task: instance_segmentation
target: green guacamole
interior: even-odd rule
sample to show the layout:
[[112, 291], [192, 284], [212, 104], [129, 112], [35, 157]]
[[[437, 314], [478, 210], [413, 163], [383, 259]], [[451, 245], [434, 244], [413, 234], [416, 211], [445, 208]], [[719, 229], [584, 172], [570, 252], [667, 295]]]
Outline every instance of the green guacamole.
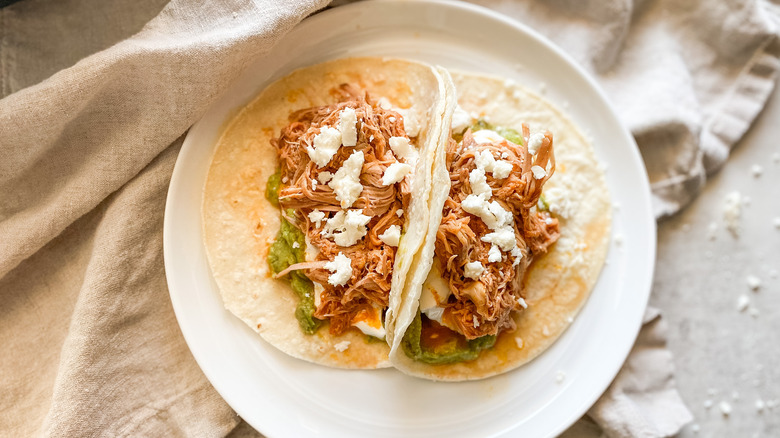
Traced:
[[281, 183], [281, 171], [277, 169], [277, 172], [272, 175], [268, 178], [266, 189], [266, 197], [273, 205], [278, 207], [279, 205], [278, 197]]
[[[471, 131], [474, 132], [481, 130], [492, 130], [511, 142], [519, 145], [523, 145], [523, 137], [519, 132], [513, 129], [496, 126], [489, 123], [482, 119], [478, 119], [475, 123], [470, 126]], [[463, 133], [453, 134], [453, 138], [458, 142], [462, 141]]]
[[467, 341], [460, 335], [454, 336], [432, 349], [422, 345], [421, 340], [423, 323], [420, 311], [408, 328], [401, 343], [402, 348], [407, 356], [415, 360], [430, 364], [443, 364], [473, 360], [477, 358], [482, 350], [492, 347], [495, 343], [497, 337], [490, 335]]
[[542, 211], [549, 211], [549, 204], [544, 195], [542, 193], [539, 198], [537, 204], [537, 210]]
[[[305, 261], [305, 238], [302, 232], [283, 217], [281, 217], [281, 226], [278, 234], [269, 251], [268, 262], [275, 275], [293, 264]], [[316, 309], [314, 302], [314, 290], [312, 281], [299, 271], [292, 271], [285, 276], [299, 299], [295, 314], [301, 328], [306, 334], [314, 334], [323, 322], [313, 316]], [[278, 172], [269, 178], [266, 191], [266, 196], [270, 202], [278, 204], [279, 176]], [[294, 216], [294, 210], [288, 210], [288, 216]], [[296, 241], [298, 245], [294, 247]]]

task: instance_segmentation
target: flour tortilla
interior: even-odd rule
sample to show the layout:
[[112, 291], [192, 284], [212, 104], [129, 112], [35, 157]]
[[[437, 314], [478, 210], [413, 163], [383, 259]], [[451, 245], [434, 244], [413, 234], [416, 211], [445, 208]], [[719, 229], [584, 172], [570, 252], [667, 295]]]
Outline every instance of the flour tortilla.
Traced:
[[[611, 222], [611, 204], [603, 170], [597, 161], [592, 146], [572, 121], [545, 99], [519, 86], [506, 83], [503, 79], [465, 73], [453, 73], [452, 77], [457, 91], [457, 103], [466, 111], [487, 119], [493, 125], [521, 130], [522, 123], [528, 123], [532, 133], [549, 129], [553, 133], [556, 172], [545, 185], [543, 192], [560, 224], [560, 237], [547, 254], [533, 262], [525, 278], [527, 309], [514, 315], [517, 328], [514, 332], [500, 332], [494, 347], [481, 353], [477, 360], [450, 364], [432, 365], [415, 361], [407, 357], [400, 345], [403, 335], [417, 313], [421, 289], [431, 263], [411, 275], [419, 286], [406, 296], [407, 302], [396, 322], [390, 358], [394, 366], [407, 374], [435, 380], [457, 381], [481, 379], [508, 371], [527, 363], [548, 348], [564, 331], [585, 302], [596, 282], [605, 260], [608, 247]], [[428, 234], [418, 257], [432, 259], [437, 229], [441, 219], [444, 199], [437, 198], [430, 204], [432, 231]], [[435, 173], [441, 173], [444, 163], [439, 159]], [[449, 120], [445, 120], [444, 129], [449, 129]], [[447, 143], [441, 142], [439, 155]]]
[[[298, 70], [270, 85], [229, 123], [221, 137], [211, 163], [203, 196], [204, 240], [211, 269], [226, 308], [242, 320], [273, 346], [294, 357], [331, 367], [371, 369], [389, 366], [387, 344], [380, 341], [370, 342], [365, 334], [351, 330], [337, 338], [329, 334], [327, 325], [323, 325], [314, 335], [307, 335], [302, 331], [294, 315], [298, 299], [286, 281], [273, 279], [267, 260], [269, 248], [275, 239], [280, 226], [280, 210], [265, 199], [266, 181], [279, 167], [277, 154], [270, 142], [288, 123], [288, 115], [299, 109], [335, 103], [329, 91], [343, 83], [355, 84], [368, 91], [374, 99], [387, 98], [394, 108], [408, 109], [417, 116], [420, 132], [416, 144], [420, 153], [412, 186], [412, 200], [405, 214], [404, 234], [399, 245], [394, 267], [391, 297], [399, 294], [411, 266], [412, 258], [424, 241], [429, 215], [428, 203], [436, 144], [441, 138], [447, 91], [452, 92], [452, 84], [447, 85], [441, 71], [427, 65], [401, 60], [373, 58], [351, 58], [332, 61]], [[348, 348], [342, 352], [334, 346], [349, 340]], [[391, 305], [398, 305], [398, 300], [392, 300]]]

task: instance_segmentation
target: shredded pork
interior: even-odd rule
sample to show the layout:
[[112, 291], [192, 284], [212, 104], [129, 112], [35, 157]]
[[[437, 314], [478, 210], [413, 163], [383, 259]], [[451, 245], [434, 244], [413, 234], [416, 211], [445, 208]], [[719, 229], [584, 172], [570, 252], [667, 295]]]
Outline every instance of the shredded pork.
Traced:
[[[393, 225], [403, 226], [403, 219], [396, 214], [397, 209], [407, 210], [410, 198], [410, 185], [407, 178], [398, 183], [387, 186], [382, 185], [382, 176], [390, 165], [403, 159], [394, 156], [389, 146], [390, 137], [407, 137], [402, 117], [398, 112], [384, 109], [364, 91], [353, 85], [344, 84], [330, 92], [338, 103], [300, 110], [288, 116], [290, 123], [272, 143], [279, 155], [282, 185], [279, 194], [280, 207], [284, 210], [291, 209], [295, 210], [294, 224], [302, 230], [310, 244], [319, 251], [315, 259], [297, 267], [305, 270], [306, 276], [324, 287], [320, 304], [313, 316], [330, 322], [329, 332], [337, 336], [350, 327], [353, 320], [361, 311], [387, 307], [393, 266], [397, 248], [384, 244], [378, 237]], [[364, 215], [371, 216], [367, 235], [354, 245], [347, 247], [337, 246], [334, 241], [321, 235], [324, 224], [318, 226], [308, 219], [308, 214], [316, 209], [326, 213], [328, 218], [342, 209], [334, 192], [327, 184], [313, 183], [319, 174], [326, 171], [335, 174], [349, 156], [355, 151], [362, 151], [365, 159], [360, 178], [363, 190], [351, 209], [361, 209]], [[326, 166], [320, 167], [310, 160], [306, 147], [312, 146], [314, 137], [326, 126], [338, 126], [340, 112], [345, 108], [353, 108], [357, 116], [357, 144], [353, 147], [342, 146]], [[333, 260], [340, 251], [351, 259], [352, 277], [344, 286], [334, 286], [328, 283], [329, 271], [324, 268], [324, 262]]]
[[[445, 309], [443, 318], [445, 322], [469, 339], [496, 334], [502, 330], [515, 328], [510, 312], [523, 310], [517, 299], [523, 297], [523, 277], [533, 259], [546, 251], [559, 237], [558, 220], [536, 208], [544, 184], [555, 171], [552, 134], [547, 131], [542, 145], [533, 157], [528, 151], [529, 129], [523, 124], [524, 145], [518, 145], [509, 141], [481, 144], [475, 143], [470, 130], [466, 132], [460, 145], [451, 140], [447, 153], [447, 164], [450, 172], [451, 190], [444, 206], [443, 217], [437, 236], [435, 257], [444, 278], [453, 293], [443, 305]], [[486, 181], [492, 190], [492, 199], [513, 214], [516, 243], [522, 254], [520, 262], [513, 267], [514, 256], [503, 252], [503, 261], [488, 262], [488, 253], [492, 244], [479, 240], [491, 231], [481, 219], [464, 211], [460, 204], [471, 192], [469, 173], [476, 168], [475, 155], [485, 150], [490, 151], [497, 160], [506, 151], [505, 159], [512, 164], [512, 171], [506, 179], [496, 179], [488, 172]], [[486, 269], [477, 282], [464, 276], [465, 263], [480, 261]], [[548, 171], [542, 179], [535, 179], [531, 168], [536, 165]]]

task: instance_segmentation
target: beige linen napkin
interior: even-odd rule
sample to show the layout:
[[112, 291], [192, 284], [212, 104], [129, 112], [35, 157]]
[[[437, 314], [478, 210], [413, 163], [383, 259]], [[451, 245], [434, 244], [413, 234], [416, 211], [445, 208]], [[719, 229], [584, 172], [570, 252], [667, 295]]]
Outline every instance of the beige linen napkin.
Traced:
[[[111, 8], [96, 0], [24, 0], [0, 11], [0, 184], [0, 431], [11, 436], [47, 435], [52, 436], [217, 436], [229, 433], [240, 421], [204, 378], [185, 346], [170, 308], [162, 264], [161, 231], [165, 193], [183, 133], [247, 65], [260, 57], [300, 19], [326, 5], [324, 1], [233, 0], [217, 2], [174, 0], [163, 8], [163, 0], [115, 1]], [[704, 0], [680, 3], [672, 0], [545, 1], [485, 1], [481, 3], [516, 17], [552, 38], [597, 76], [637, 138], [651, 176], [658, 215], [673, 213], [694, 196], [703, 182], [705, 170], [717, 168], [763, 106], [778, 68], [777, 22], [768, 2], [750, 1], [713, 4]], [[672, 359], [664, 344], [663, 323], [651, 309], [641, 336], [616, 381], [588, 414], [610, 436], [668, 436], [691, 418], [674, 387]], [[601, 433], [585, 421], [568, 434]], [[159, 14], [134, 36], [125, 38], [159, 10]], [[113, 46], [69, 66], [79, 58], [118, 41]], [[238, 432], [254, 433], [244, 426]]]
[[[13, 93], [0, 101], [0, 333], [0, 436], [219, 436], [227, 434], [240, 420], [209, 384], [188, 351], [175, 320], [167, 292], [162, 256], [162, 222], [166, 191], [182, 135], [245, 67], [262, 55], [298, 21], [327, 4], [323, 1], [173, 1], [136, 35], [59, 72], [39, 84]], [[68, 23], [46, 9], [51, 7], [68, 17], [80, 18], [61, 5], [26, 0], [0, 10], [0, 58], [4, 91], [21, 78], [15, 64], [27, 45], [48, 34], [56, 46], [58, 27]], [[101, 8], [79, 33], [112, 26], [111, 11]], [[90, 14], [94, 4], [71, 2], [80, 14]], [[49, 19], [36, 21], [38, 13]]]

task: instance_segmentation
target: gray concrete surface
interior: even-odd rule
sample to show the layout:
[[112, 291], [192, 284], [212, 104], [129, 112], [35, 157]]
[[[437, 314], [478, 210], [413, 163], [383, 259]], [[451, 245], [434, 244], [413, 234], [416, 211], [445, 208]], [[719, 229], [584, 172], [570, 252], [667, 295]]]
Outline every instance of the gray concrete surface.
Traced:
[[[651, 304], [662, 309], [670, 329], [669, 347], [674, 351], [679, 390], [696, 418], [679, 436], [684, 437], [780, 437], [780, 405], [770, 409], [767, 404], [780, 403], [780, 264], [780, 225], [774, 225], [772, 220], [780, 220], [780, 89], [776, 88], [768, 104], [746, 136], [732, 152], [732, 156], [719, 173], [712, 175], [703, 193], [685, 210], [659, 224], [657, 267]], [[735, 237], [724, 228], [723, 209], [725, 195], [733, 191], [739, 191], [744, 197], [739, 237]], [[761, 279], [761, 286], [755, 291], [749, 287], [746, 279], [750, 274]], [[741, 313], [737, 307], [740, 295], [746, 295], [751, 303]], [[719, 406], [724, 401], [732, 407], [730, 415], [725, 415]], [[753, 165], [761, 166], [763, 172], [757, 177], [752, 170]], [[717, 227], [712, 239], [709, 227], [713, 222]]]

